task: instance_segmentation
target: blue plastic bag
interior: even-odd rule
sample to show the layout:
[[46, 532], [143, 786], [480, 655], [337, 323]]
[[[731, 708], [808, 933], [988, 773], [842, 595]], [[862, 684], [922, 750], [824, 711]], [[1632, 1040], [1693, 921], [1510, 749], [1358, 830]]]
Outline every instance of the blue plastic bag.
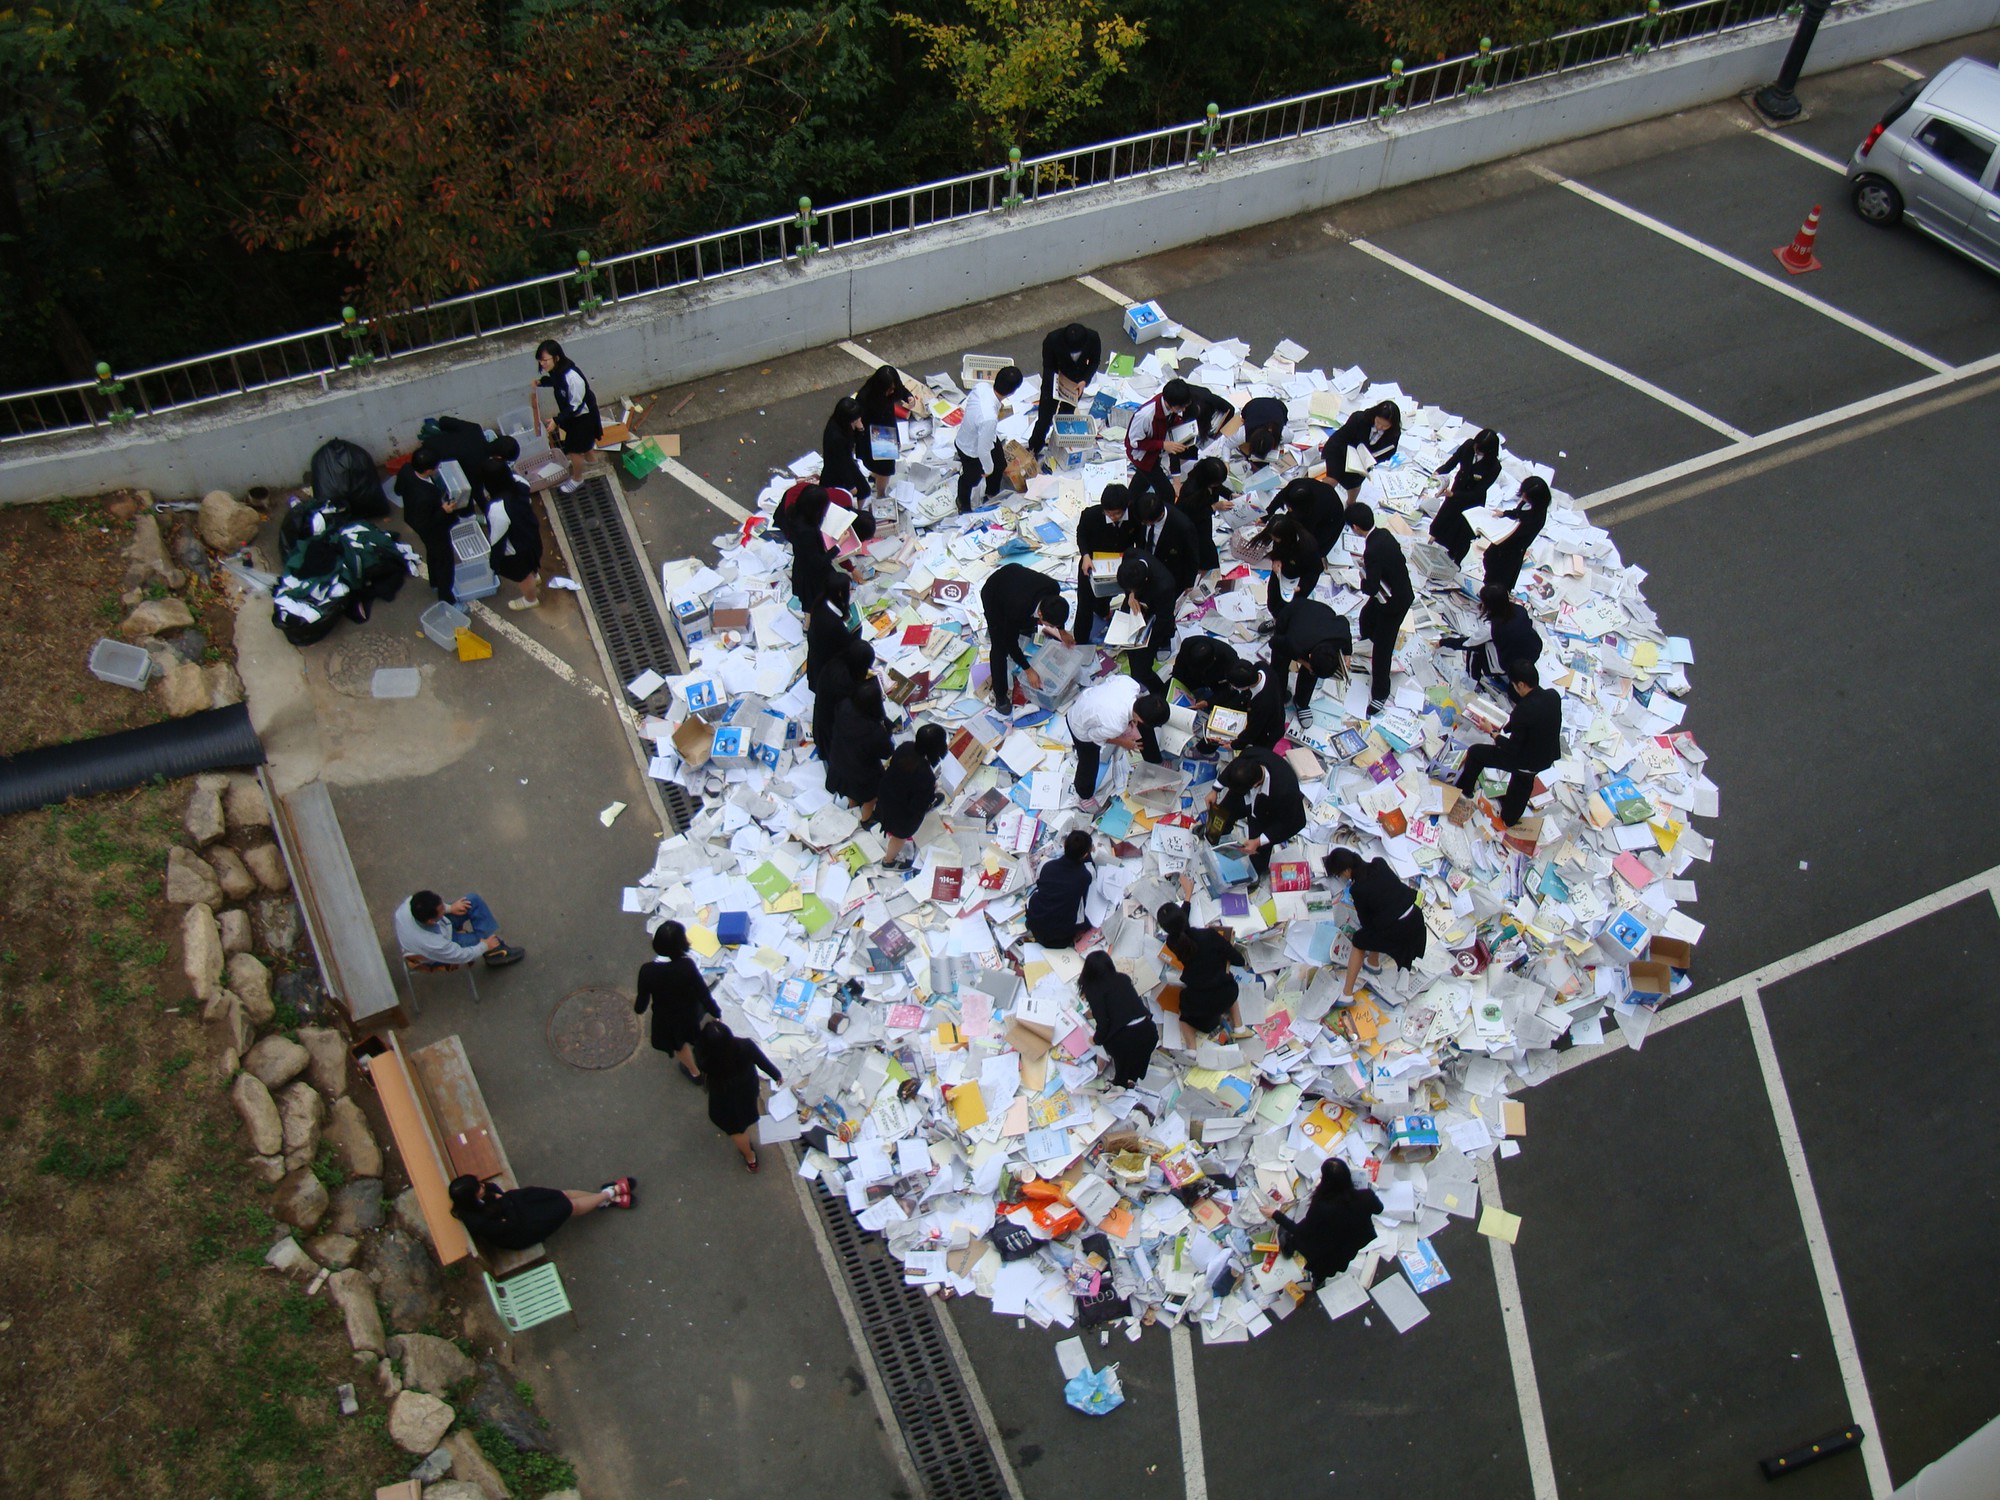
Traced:
[[1122, 1405], [1124, 1399], [1115, 1374], [1115, 1366], [1107, 1366], [1104, 1370], [1082, 1372], [1069, 1380], [1064, 1388], [1066, 1402], [1079, 1411], [1095, 1416], [1102, 1416]]

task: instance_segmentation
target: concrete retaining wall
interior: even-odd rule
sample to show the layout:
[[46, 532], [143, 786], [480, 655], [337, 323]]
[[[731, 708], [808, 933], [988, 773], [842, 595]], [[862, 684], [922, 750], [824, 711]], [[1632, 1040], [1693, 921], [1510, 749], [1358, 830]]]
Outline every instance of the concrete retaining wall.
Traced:
[[[592, 329], [577, 323], [337, 377], [328, 389], [292, 389], [137, 424], [123, 431], [17, 443], [0, 448], [0, 503], [141, 486], [164, 496], [296, 481], [314, 448], [331, 436], [349, 437], [382, 456], [410, 442], [423, 414], [449, 412], [487, 419], [524, 402], [534, 373], [531, 352], [539, 337], [559, 336], [606, 400], [840, 340], [1113, 264], [1736, 95], [1774, 77], [1795, 26], [1787, 18], [1718, 39], [1221, 161], [1207, 174], [1186, 170], [993, 219], [963, 223], [626, 304]], [[1812, 49], [1811, 72], [1828, 71], [2000, 25], [2000, 0], [1870, 0], [1829, 17]]]

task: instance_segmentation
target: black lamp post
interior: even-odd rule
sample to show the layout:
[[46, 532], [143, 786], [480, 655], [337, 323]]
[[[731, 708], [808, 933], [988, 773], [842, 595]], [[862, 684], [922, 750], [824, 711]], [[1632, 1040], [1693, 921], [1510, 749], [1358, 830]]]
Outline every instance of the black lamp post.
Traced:
[[1804, 0], [1803, 10], [1797, 30], [1783, 62], [1777, 80], [1754, 93], [1753, 99], [1757, 109], [1774, 121], [1789, 121], [1797, 118], [1803, 110], [1793, 91], [1798, 81], [1819, 26], [1829, 7], [1831, 0]]

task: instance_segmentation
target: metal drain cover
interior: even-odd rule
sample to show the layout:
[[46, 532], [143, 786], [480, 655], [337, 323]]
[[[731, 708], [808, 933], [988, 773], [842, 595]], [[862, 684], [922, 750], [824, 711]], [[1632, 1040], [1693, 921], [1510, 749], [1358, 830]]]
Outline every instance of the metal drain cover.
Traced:
[[641, 1038], [640, 1018], [633, 1011], [633, 998], [617, 989], [588, 985], [572, 992], [559, 1002], [549, 1017], [547, 1032], [550, 1048], [562, 1062], [581, 1069], [598, 1070], [614, 1067], [632, 1056]]
[[326, 677], [330, 686], [343, 695], [365, 699], [373, 697], [373, 675], [378, 668], [407, 667], [411, 660], [410, 646], [405, 640], [379, 629], [373, 632], [350, 633], [332, 645], [323, 658]]

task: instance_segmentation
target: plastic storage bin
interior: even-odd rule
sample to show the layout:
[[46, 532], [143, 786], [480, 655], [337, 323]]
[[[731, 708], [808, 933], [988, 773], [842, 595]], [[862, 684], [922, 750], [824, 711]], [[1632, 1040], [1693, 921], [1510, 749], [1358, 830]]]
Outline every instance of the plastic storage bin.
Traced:
[[461, 565], [473, 562], [484, 562], [490, 550], [490, 544], [484, 531], [475, 520], [465, 520], [452, 526], [449, 535], [455, 556]]
[[371, 682], [371, 695], [377, 699], [404, 699], [417, 697], [421, 687], [421, 671], [416, 668], [399, 668], [386, 667], [376, 669]]
[[103, 682], [142, 691], [149, 680], [152, 664], [149, 654], [143, 648], [107, 639], [99, 639], [92, 648], [88, 661], [89, 671]]
[[470, 619], [469, 613], [452, 604], [438, 602], [425, 609], [420, 617], [420, 623], [425, 635], [441, 649], [456, 650], [456, 633], [459, 629], [469, 627]]
[[498, 434], [519, 437], [533, 432], [535, 428], [532, 407], [522, 406], [503, 411], [497, 420], [496, 429]]
[[460, 563], [454, 571], [453, 593], [458, 600], [467, 602], [489, 597], [499, 590], [499, 577], [483, 559], [474, 563]]

